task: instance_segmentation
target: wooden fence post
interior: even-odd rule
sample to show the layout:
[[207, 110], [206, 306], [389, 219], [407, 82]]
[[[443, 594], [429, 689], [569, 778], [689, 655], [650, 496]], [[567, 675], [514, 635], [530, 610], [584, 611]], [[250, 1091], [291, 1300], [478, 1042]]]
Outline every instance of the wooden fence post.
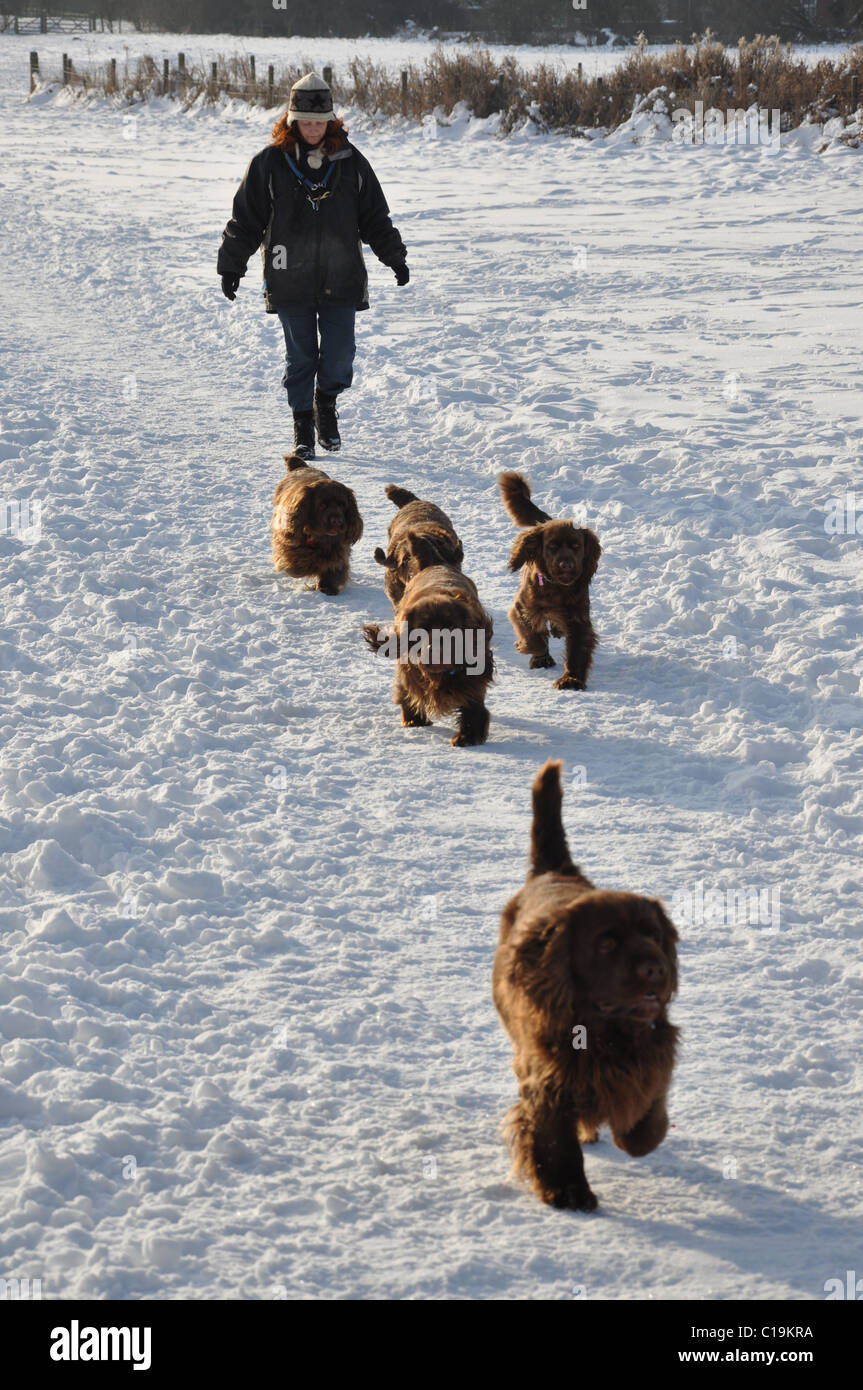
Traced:
[[274, 106], [274, 65], [268, 65], [268, 77], [267, 100], [268, 107]]
[[178, 79], [183, 92], [185, 88], [186, 73], [185, 64], [185, 54], [181, 51], [178, 55]]
[[38, 51], [30, 51], [30, 91], [32, 92], [37, 84], [39, 79], [39, 68]]
[[67, 54], [63, 52], [62, 57], [62, 82], [64, 87], [69, 84], [70, 78], [70, 73], [71, 65], [70, 60]]
[[170, 66], [169, 59], [165, 58], [163, 61], [162, 88], [163, 95], [167, 95], [169, 90], [170, 80]]
[[110, 58], [110, 88], [113, 92], [117, 90], [117, 62], [116, 58]]
[[400, 75], [401, 81], [401, 110], [403, 115], [407, 115], [408, 81], [408, 71], [402, 70]]
[[858, 77], [856, 73], [851, 75], [851, 114], [854, 114], [858, 108], [858, 94], [859, 90]]
[[254, 55], [250, 55], [249, 61], [250, 65], [250, 77], [251, 91], [253, 99], [256, 99], [257, 94], [256, 61]]
[[322, 71], [323, 79], [330, 88], [332, 88], [333, 71], [331, 66], [324, 66]]
[[218, 92], [218, 65], [215, 61], [211, 63], [210, 92], [211, 98], [215, 100]]
[[578, 82], [581, 83], [582, 79], [583, 71], [581, 61], [577, 65], [577, 74]]

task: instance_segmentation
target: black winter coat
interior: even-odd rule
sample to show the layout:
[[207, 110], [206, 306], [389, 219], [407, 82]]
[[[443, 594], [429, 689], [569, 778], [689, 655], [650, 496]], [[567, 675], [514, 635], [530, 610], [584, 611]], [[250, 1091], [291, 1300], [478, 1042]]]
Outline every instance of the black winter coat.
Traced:
[[384, 264], [394, 268], [407, 258], [402, 238], [392, 223], [381, 186], [367, 159], [350, 142], [324, 161], [319, 171], [310, 170], [298, 152], [293, 161], [315, 182], [322, 182], [332, 164], [326, 187], [329, 194], [313, 208], [306, 189], [289, 166], [283, 149], [268, 145], [252, 159], [234, 199], [232, 216], [225, 229], [218, 255], [218, 274], [244, 275], [250, 256], [260, 248], [263, 260], [264, 288], [267, 312], [329, 304], [368, 309], [368, 283], [361, 243], [365, 241]]

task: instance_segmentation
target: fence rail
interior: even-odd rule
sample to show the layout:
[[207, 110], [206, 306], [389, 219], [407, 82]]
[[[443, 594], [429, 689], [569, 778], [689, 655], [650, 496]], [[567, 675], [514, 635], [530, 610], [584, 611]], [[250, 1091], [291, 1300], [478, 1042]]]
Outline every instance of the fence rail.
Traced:
[[[15, 12], [4, 12], [0, 17], [0, 28], [22, 35], [35, 34], [92, 32], [114, 32], [114, 21], [87, 13], [66, 13], [53, 15], [47, 10], [21, 8]], [[116, 20], [116, 32], [122, 32], [122, 20]]]
[[[41, 83], [60, 82], [62, 86], [111, 93], [124, 91], [146, 95], [194, 98], [203, 93], [211, 101], [223, 96], [271, 106], [287, 103], [295, 77], [276, 80], [274, 65], [269, 65], [265, 77], [257, 77], [254, 57], [250, 61], [251, 72], [248, 80], [235, 81], [220, 73], [216, 62], [211, 63], [207, 74], [187, 68], [185, 53], [179, 53], [174, 64], [167, 57], [162, 60], [161, 67], [151, 59], [141, 61], [134, 70], [119, 68], [117, 58], [110, 59], [101, 71], [88, 72], [77, 69], [71, 55], [63, 53], [60, 68], [55, 77], [43, 72], [37, 51], [30, 53], [30, 87], [31, 93]], [[324, 68], [325, 79], [332, 85], [332, 69]]]
[[[60, 82], [63, 86], [111, 92], [130, 91], [148, 95], [163, 95], [182, 98], [195, 97], [203, 91], [209, 101], [223, 96], [271, 106], [287, 103], [295, 76], [276, 78], [274, 64], [268, 65], [265, 76], [258, 76], [255, 56], [247, 57], [248, 79], [237, 81], [220, 71], [218, 62], [212, 62], [206, 70], [188, 68], [185, 52], [179, 52], [174, 62], [165, 56], [159, 64], [148, 56], [119, 68], [117, 58], [111, 58], [102, 68], [91, 71], [78, 70], [70, 54], [63, 53], [59, 70], [54, 77], [43, 72], [37, 51], [30, 51], [30, 92], [41, 83]], [[333, 88], [333, 68], [326, 66], [322, 69], [324, 80]], [[402, 72], [402, 88], [406, 90], [408, 74]]]

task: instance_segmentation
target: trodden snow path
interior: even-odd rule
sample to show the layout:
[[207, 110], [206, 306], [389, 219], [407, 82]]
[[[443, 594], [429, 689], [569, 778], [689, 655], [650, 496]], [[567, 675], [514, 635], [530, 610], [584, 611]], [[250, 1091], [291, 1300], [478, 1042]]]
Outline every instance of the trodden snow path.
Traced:
[[[261, 310], [254, 262], [233, 306], [220, 297], [214, 255], [239, 174], [268, 135], [261, 116], [182, 116], [155, 105], [125, 125], [121, 111], [0, 99], [4, 311], [0, 451], [6, 501], [42, 502], [41, 539], [0, 536], [5, 594], [0, 649], [3, 671], [0, 1277], [42, 1278], [45, 1297], [817, 1298], [860, 1257], [860, 869], [851, 860], [860, 829], [860, 536], [824, 531], [829, 500], [853, 488], [860, 458], [859, 167], [853, 152], [593, 148], [563, 139], [500, 142], [459, 127], [448, 141], [353, 121], [353, 135], [375, 165], [408, 246], [413, 279], [405, 291], [370, 258], [373, 309], [359, 318], [358, 380], [341, 413], [346, 449], [331, 467], [356, 489], [367, 528], [344, 594], [327, 600], [270, 571], [267, 506], [290, 438], [277, 322]], [[574, 854], [599, 885], [648, 891], [679, 905], [685, 892], [754, 888], [781, 894], [779, 926], [681, 920], [681, 992], [672, 1012], [684, 1039], [664, 1146], [636, 1162], [603, 1141], [586, 1158], [601, 1210], [592, 1217], [549, 1211], [511, 1180], [498, 1126], [516, 1091], [489, 990], [500, 907], [524, 877], [531, 775], [548, 755], [566, 759], [565, 817]], [[450, 511], [497, 630], [491, 740], [482, 750], [451, 750], [449, 728], [403, 731], [390, 701], [391, 669], [363, 650], [361, 622], [389, 614], [372, 548], [385, 538], [389, 481], [405, 483]], [[582, 504], [605, 549], [593, 589], [600, 645], [589, 693], [564, 696], [512, 650], [506, 559], [514, 532], [497, 499], [495, 473], [514, 466], [529, 473], [542, 506], [565, 516]]]

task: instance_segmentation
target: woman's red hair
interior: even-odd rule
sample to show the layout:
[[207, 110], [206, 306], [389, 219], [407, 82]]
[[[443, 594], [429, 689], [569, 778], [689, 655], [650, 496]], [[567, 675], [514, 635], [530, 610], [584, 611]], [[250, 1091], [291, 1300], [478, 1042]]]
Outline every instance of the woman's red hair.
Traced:
[[[275, 123], [272, 130], [272, 144], [285, 149], [292, 155], [296, 152], [296, 148], [299, 137], [296, 121], [290, 121], [286, 112]], [[347, 143], [348, 130], [339, 116], [327, 122], [323, 143], [324, 153], [331, 155], [343, 147]]]

